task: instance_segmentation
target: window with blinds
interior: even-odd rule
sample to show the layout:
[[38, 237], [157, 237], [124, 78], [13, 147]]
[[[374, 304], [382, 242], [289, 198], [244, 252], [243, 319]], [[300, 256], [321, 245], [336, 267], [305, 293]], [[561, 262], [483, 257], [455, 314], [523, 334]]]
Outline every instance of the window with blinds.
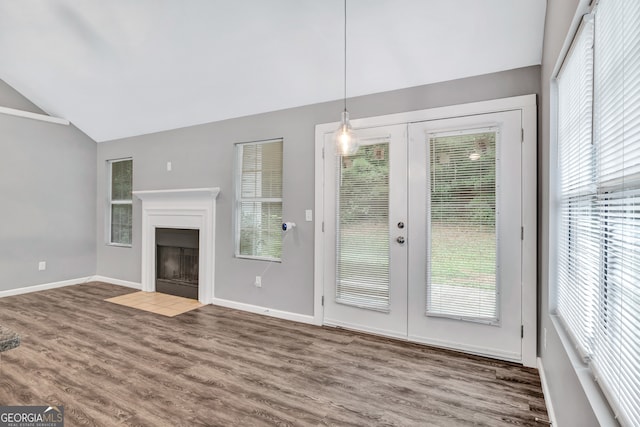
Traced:
[[428, 223], [429, 254], [427, 262], [427, 292], [426, 315], [446, 316], [469, 320], [492, 322], [497, 321], [496, 244], [496, 136], [499, 132], [495, 127], [448, 134], [444, 133], [432, 134], [429, 138], [429, 153], [427, 158], [430, 184], [428, 188], [430, 204]]
[[355, 155], [339, 157], [337, 162], [336, 221], [337, 227], [336, 240], [336, 302], [379, 311], [389, 311], [389, 287], [390, 283], [389, 264], [390, 257], [389, 252], [389, 142], [381, 142], [373, 144], [361, 146]]
[[557, 312], [593, 371], [622, 425], [640, 425], [640, 249], [640, 25], [640, 3], [636, 0], [599, 0], [592, 17], [586, 18], [558, 77], [558, 144], [560, 187], [560, 209], [558, 224]]
[[282, 248], [282, 184], [283, 140], [272, 140], [260, 142], [236, 144], [236, 251], [236, 256], [240, 257], [271, 260], [280, 260]]
[[569, 54], [557, 79], [558, 89], [558, 155], [560, 174], [560, 215], [558, 227], [558, 266], [557, 309], [568, 329], [580, 346], [583, 356], [591, 351], [598, 303], [600, 244], [600, 234], [597, 211], [597, 191], [595, 183], [596, 166], [595, 148], [592, 143], [593, 33], [593, 22], [589, 19], [584, 21]]
[[124, 246], [131, 246], [132, 240], [132, 159], [119, 159], [117, 160], [111, 160], [107, 162], [109, 181], [108, 218], [108, 243], [111, 245]]

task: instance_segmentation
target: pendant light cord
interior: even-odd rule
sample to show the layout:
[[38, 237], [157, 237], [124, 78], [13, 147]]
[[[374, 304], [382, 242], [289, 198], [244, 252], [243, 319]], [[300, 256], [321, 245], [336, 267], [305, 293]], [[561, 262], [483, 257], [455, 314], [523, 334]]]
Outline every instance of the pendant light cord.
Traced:
[[347, 53], [347, 0], [344, 0], [344, 111], [347, 112]]

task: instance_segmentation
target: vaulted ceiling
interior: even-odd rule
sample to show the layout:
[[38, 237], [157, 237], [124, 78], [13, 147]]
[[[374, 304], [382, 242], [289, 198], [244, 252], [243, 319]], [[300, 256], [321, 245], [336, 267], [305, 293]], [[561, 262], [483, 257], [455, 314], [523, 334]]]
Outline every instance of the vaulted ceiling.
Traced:
[[[343, 97], [343, 0], [0, 0], [0, 78], [51, 115], [66, 118], [98, 142], [338, 99]], [[541, 59], [546, 0], [348, 0], [347, 25], [348, 96], [357, 96], [539, 64]]]

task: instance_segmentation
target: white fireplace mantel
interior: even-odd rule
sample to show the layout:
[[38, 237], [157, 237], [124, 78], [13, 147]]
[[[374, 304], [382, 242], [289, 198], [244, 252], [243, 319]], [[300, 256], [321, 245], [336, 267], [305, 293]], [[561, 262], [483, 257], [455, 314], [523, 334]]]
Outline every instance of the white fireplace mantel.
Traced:
[[213, 187], [211, 188], [176, 189], [166, 190], [155, 190], [133, 191], [133, 195], [144, 201], [161, 201], [168, 202], [171, 200], [200, 199], [211, 198], [216, 199], [220, 189], [219, 187]]
[[142, 291], [155, 292], [156, 272], [156, 228], [194, 229], [199, 230], [199, 273], [198, 300], [204, 304], [212, 304], [214, 295], [215, 259], [215, 223], [216, 199], [220, 189], [216, 187], [208, 188], [136, 191], [132, 193], [142, 201]]

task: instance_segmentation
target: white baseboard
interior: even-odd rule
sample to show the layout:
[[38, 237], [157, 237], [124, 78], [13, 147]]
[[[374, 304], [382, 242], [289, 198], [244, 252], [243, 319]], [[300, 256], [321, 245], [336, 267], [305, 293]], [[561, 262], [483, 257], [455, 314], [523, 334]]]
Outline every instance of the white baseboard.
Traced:
[[122, 286], [134, 289], [141, 290], [142, 288], [141, 283], [134, 282], [118, 279], [97, 275], [96, 275], [91, 278], [91, 281], [96, 281], [108, 283]]
[[69, 286], [83, 284], [90, 282], [99, 281], [122, 286], [139, 290], [142, 288], [140, 283], [132, 282], [101, 276], [88, 276], [75, 279], [30, 286], [2, 291], [0, 291], [0, 298], [5, 297], [29, 293], [52, 289]]
[[[4, 291], [0, 291], [0, 298], [67, 286], [82, 284], [95, 281], [113, 284], [139, 290], [143, 289], [141, 283], [132, 282], [98, 275], [57, 282], [18, 288]], [[279, 310], [218, 298], [213, 298], [213, 304], [225, 307], [273, 317], [308, 324], [316, 324], [313, 315], [305, 315]]]
[[213, 300], [213, 304], [216, 305], [263, 315], [308, 324], [315, 324], [313, 315], [305, 315], [284, 311], [272, 309], [265, 307], [248, 304], [214, 297]]
[[89, 282], [93, 280], [93, 276], [79, 278], [37, 285], [29, 286], [2, 291], [0, 291], [0, 298], [5, 297], [29, 293], [52, 289], [74, 285], [82, 284]]
[[546, 378], [546, 376], [543, 365], [542, 359], [539, 356], [537, 359], [537, 365], [541, 381], [541, 385], [542, 389], [547, 412], [551, 426], [558, 427], [557, 423], [554, 409], [553, 404], [550, 398], [550, 392]]

